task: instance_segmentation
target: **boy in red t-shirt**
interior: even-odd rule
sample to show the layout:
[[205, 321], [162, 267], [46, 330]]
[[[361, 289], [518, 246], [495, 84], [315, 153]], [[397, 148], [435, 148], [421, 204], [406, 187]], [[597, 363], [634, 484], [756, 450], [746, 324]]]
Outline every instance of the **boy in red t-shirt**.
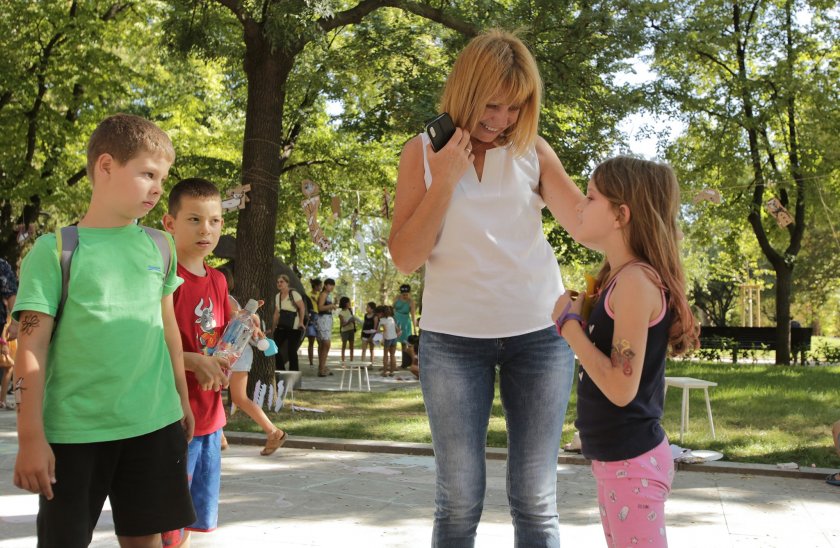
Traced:
[[228, 301], [228, 286], [224, 275], [203, 261], [215, 248], [219, 240], [223, 223], [220, 192], [212, 182], [198, 178], [189, 178], [176, 183], [169, 196], [168, 212], [164, 217], [164, 226], [174, 239], [178, 258], [177, 273], [185, 282], [174, 292], [174, 308], [184, 350], [184, 359], [190, 404], [195, 420], [195, 435], [188, 447], [188, 470], [190, 490], [197, 519], [186, 531], [172, 531], [163, 534], [163, 546], [179, 546], [188, 539], [189, 530], [206, 532], [214, 530], [217, 525], [221, 469], [221, 447], [222, 429], [226, 421], [220, 389], [227, 386], [229, 364], [225, 358], [216, 358], [212, 354], [230, 316]]

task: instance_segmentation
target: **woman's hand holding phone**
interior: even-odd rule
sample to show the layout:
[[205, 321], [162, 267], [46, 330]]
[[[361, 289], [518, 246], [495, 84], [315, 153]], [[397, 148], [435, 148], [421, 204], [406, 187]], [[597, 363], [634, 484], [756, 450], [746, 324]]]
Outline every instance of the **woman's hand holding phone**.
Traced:
[[443, 181], [454, 186], [463, 176], [474, 160], [474, 156], [471, 151], [470, 136], [466, 130], [456, 128], [455, 132], [447, 144], [439, 152], [434, 152], [431, 145], [427, 145], [427, 158], [433, 181]]
[[444, 181], [454, 186], [458, 182], [474, 160], [469, 132], [455, 126], [447, 113], [443, 113], [426, 125], [426, 131], [431, 143], [427, 145], [427, 157], [433, 180]]

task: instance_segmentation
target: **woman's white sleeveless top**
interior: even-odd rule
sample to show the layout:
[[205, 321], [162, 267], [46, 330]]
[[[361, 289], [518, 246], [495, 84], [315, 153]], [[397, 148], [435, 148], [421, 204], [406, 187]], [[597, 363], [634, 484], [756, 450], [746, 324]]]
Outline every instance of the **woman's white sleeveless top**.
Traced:
[[[551, 315], [555, 302], [564, 289], [554, 253], [543, 232], [541, 211], [545, 204], [539, 194], [540, 167], [536, 151], [533, 147], [523, 156], [514, 156], [508, 148], [497, 147], [486, 152], [483, 175], [480, 182], [474, 167], [470, 167], [455, 188], [435, 245], [426, 263], [425, 280], [422, 304], [421, 328], [429, 331], [474, 338], [494, 338], [514, 336], [536, 331], [552, 325]], [[422, 134], [425, 183], [427, 190], [433, 183], [426, 155], [427, 136]]]

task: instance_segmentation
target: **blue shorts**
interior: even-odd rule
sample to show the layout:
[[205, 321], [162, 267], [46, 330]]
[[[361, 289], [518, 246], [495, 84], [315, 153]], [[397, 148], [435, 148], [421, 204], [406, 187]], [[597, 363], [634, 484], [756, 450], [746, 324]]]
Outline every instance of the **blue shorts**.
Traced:
[[236, 372], [250, 372], [252, 365], [254, 356], [253, 355], [253, 350], [250, 344], [245, 347], [245, 348], [239, 358], [235, 361], [231, 367], [231, 371]]
[[383, 343], [383, 347], [386, 348], [395, 347], [398, 340], [397, 338], [392, 338], [394, 339], [384, 339]]
[[185, 529], [193, 531], [208, 532], [217, 528], [221, 470], [221, 440], [222, 428], [215, 432], [201, 436], [194, 436], [187, 449], [187, 470], [190, 493], [195, 510], [196, 520], [184, 529], [168, 531], [162, 534], [162, 544], [164, 548], [178, 545], [183, 541]]
[[207, 532], [216, 529], [218, 520], [218, 507], [221, 473], [221, 440], [222, 428], [212, 433], [202, 436], [195, 436], [188, 446], [187, 471], [190, 484], [190, 491], [196, 515], [196, 521], [186, 529], [197, 531]]

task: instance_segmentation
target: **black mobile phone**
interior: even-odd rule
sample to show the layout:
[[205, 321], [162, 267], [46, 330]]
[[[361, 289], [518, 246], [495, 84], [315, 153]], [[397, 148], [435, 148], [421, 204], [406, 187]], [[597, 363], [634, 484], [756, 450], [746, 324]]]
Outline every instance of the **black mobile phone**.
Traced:
[[441, 150], [451, 138], [455, 131], [455, 126], [453, 121], [448, 113], [441, 113], [425, 125], [425, 129], [430, 139], [433, 150], [437, 152]]

